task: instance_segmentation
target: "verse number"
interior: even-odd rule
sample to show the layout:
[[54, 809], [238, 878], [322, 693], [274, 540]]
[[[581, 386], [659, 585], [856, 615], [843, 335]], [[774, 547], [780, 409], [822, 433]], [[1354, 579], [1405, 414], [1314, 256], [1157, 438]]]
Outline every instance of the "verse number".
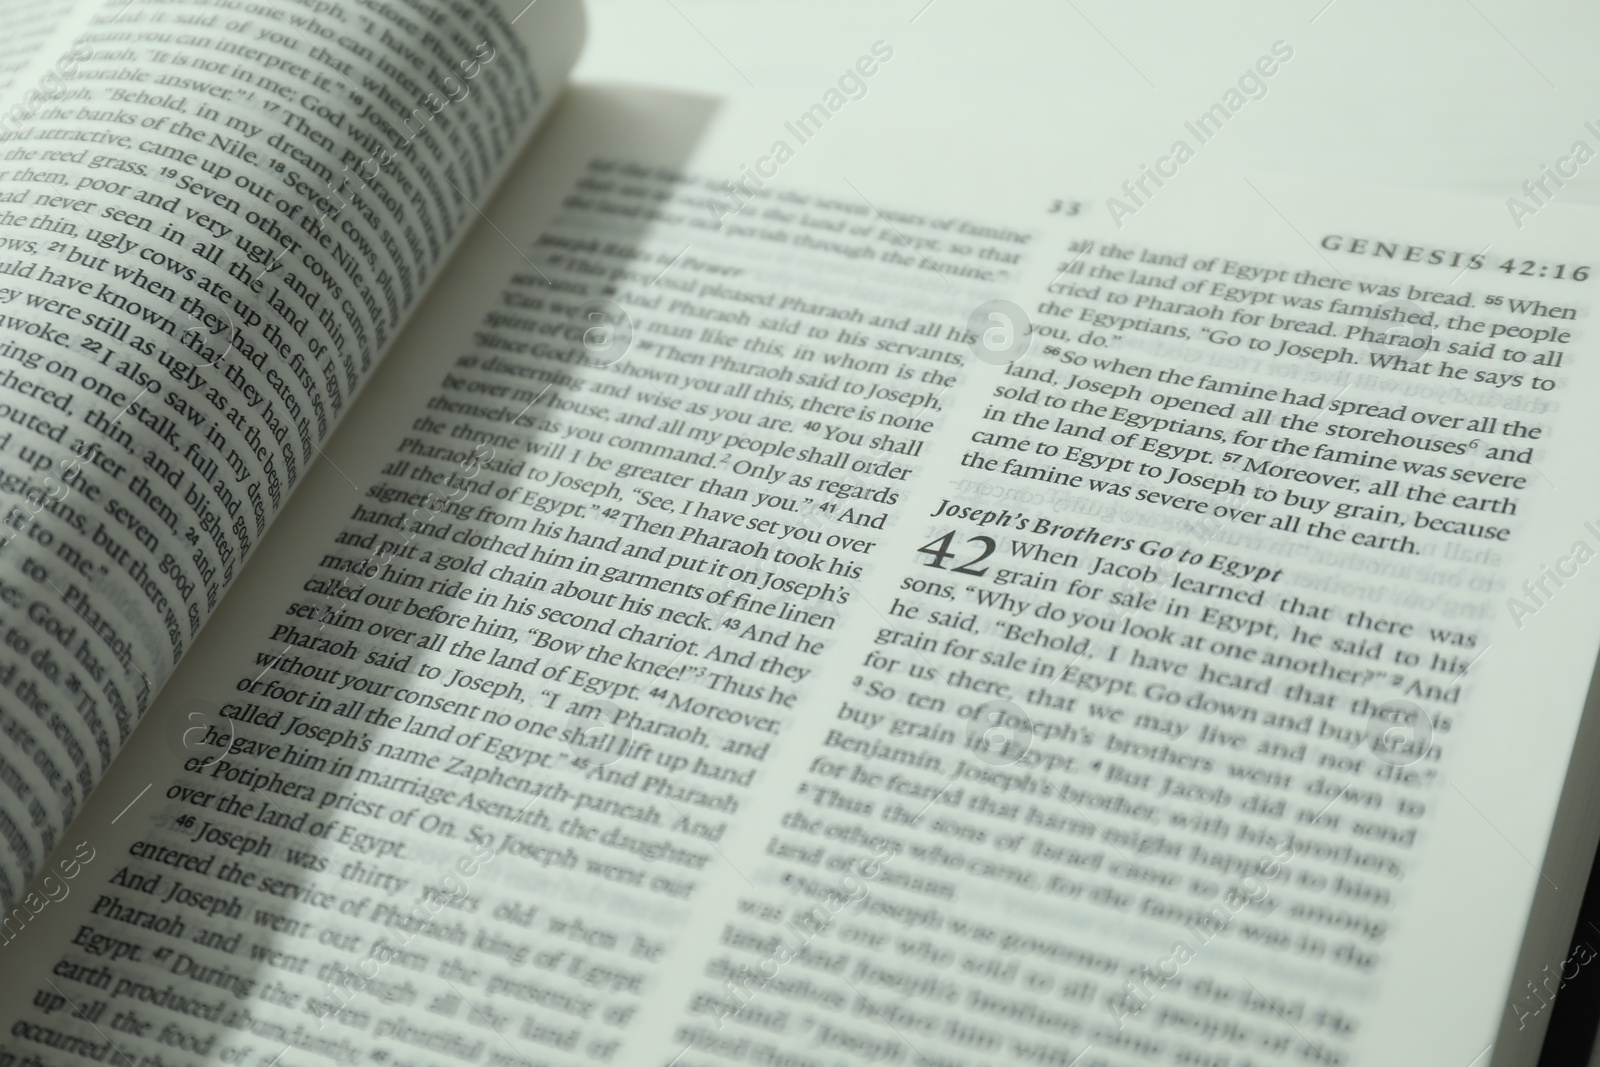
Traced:
[[1555, 279], [1569, 278], [1578, 281], [1586, 281], [1590, 274], [1590, 268], [1586, 265], [1573, 266], [1564, 264], [1541, 264], [1532, 260], [1518, 260], [1510, 258], [1498, 265], [1499, 269], [1508, 274], [1543, 278], [1548, 277]]
[[[994, 553], [997, 543], [990, 537], [979, 535], [966, 539], [966, 543], [980, 542], [984, 547], [982, 553], [967, 562], [949, 568], [952, 572], [978, 577], [985, 575], [988, 568], [976, 568], [976, 564], [980, 563]], [[956, 535], [953, 531], [917, 550], [920, 554], [927, 554], [934, 557], [925, 565], [945, 570], [945, 561], [957, 554], [949, 548]]]
[[1081, 210], [1082, 205], [1080, 201], [1075, 200], [1053, 199], [1048, 214], [1062, 214], [1069, 217], [1078, 215]]

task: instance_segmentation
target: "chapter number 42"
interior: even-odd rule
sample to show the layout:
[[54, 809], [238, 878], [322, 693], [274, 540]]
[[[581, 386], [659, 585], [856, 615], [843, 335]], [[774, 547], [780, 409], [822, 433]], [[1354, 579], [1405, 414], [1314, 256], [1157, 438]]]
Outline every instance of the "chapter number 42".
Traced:
[[[975, 566], [982, 562], [996, 551], [996, 541], [988, 536], [979, 535], [967, 538], [965, 543], [981, 543], [984, 549], [980, 554], [964, 563], [948, 567], [952, 572], [976, 577], [985, 575], [988, 568], [979, 568]], [[932, 557], [925, 565], [946, 570], [945, 561], [957, 555], [950, 547], [957, 534], [953, 531], [918, 549], [918, 553], [928, 555]]]

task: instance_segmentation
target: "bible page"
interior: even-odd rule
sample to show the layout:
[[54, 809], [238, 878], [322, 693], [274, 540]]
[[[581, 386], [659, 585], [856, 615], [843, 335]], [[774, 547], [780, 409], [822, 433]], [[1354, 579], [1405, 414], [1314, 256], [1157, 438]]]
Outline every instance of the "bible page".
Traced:
[[0, 663], [0, 721], [5, 733], [0, 813], [0, 905], [9, 911], [217, 603], [388, 344], [565, 78], [582, 35], [577, 4], [541, 4], [536, 12], [479, 4], [130, 3], [61, 5], [53, 38], [63, 49], [21, 69], [10, 88], [0, 138], [0, 395], [0, 458], [0, 600], [6, 608]]

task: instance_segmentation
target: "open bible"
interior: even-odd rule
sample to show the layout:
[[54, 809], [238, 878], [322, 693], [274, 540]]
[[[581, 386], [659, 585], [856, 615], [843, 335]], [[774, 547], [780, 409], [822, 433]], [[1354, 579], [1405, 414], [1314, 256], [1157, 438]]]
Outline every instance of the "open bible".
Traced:
[[[717, 123], [704, 101], [565, 86], [584, 34], [577, 3], [446, 0], [115, 0], [0, 12], [0, 712], [0, 1065], [539, 1064], [1531, 1064], [1556, 991], [1592, 956], [1568, 945], [1596, 839], [1594, 716], [1585, 714], [1600, 629], [1589, 564], [1600, 547], [1592, 334], [1594, 217], [1550, 206], [1524, 231], [1496, 203], [1281, 179], [1128, 183], [1118, 194], [1042, 162], [999, 207], [956, 174], [912, 175], [885, 154], [849, 178], [788, 181], [897, 61], [890, 41], [861, 41], [813, 101], [781, 123]], [[1293, 51], [1279, 41], [1255, 67], [1266, 78]]]

